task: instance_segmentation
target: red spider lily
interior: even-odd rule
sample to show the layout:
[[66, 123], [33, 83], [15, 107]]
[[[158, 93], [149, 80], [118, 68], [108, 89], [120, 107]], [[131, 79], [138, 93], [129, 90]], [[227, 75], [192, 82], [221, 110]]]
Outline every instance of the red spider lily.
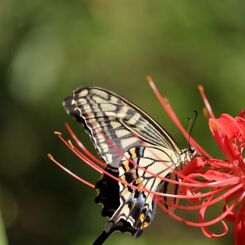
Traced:
[[[234, 223], [235, 244], [243, 244], [243, 237], [245, 233], [245, 171], [244, 160], [242, 155], [245, 144], [245, 108], [239, 116], [234, 118], [225, 113], [216, 119], [205, 95], [203, 88], [199, 85], [199, 89], [205, 105], [206, 111], [209, 115], [209, 126], [215, 140], [224, 154], [226, 160], [221, 160], [211, 157], [194, 139], [190, 137], [190, 144], [194, 147], [201, 156], [194, 159], [186, 165], [182, 171], [172, 170], [177, 175], [180, 181], [162, 177], [150, 172], [128, 158], [132, 164], [150, 174], [156, 178], [178, 185], [180, 190], [180, 194], [170, 194], [143, 189], [143, 191], [154, 194], [158, 206], [172, 217], [177, 220], [193, 227], [200, 227], [203, 233], [210, 238], [216, 238], [225, 235], [228, 231], [228, 227], [225, 221]], [[106, 164], [91, 153], [78, 139], [68, 124], [65, 125], [72, 138], [79, 148], [73, 145], [70, 140], [65, 140], [60, 132], [55, 132], [59, 139], [78, 157], [89, 166], [99, 173], [109, 176], [119, 182], [134, 189], [142, 190], [138, 187], [124, 182], [120, 179], [109, 173], [105, 170]], [[163, 97], [158, 90], [150, 77], [147, 77], [148, 81], [155, 95], [171, 119], [186, 138], [189, 138], [189, 135], [180, 122], [167, 99]], [[205, 217], [207, 210], [216, 204], [223, 202], [224, 207], [218, 216], [205, 222]], [[70, 171], [57, 161], [49, 154], [49, 158], [62, 169], [89, 187], [95, 188], [95, 185], [79, 177]], [[196, 211], [198, 215], [198, 220], [194, 221], [188, 220], [176, 214], [179, 210]], [[223, 226], [223, 231], [219, 234], [208, 231], [208, 227], [216, 224], [220, 222]], [[183, 199], [188, 201], [189, 204], [173, 204], [163, 197]], [[124, 153], [116, 146], [101, 132], [108, 144], [112, 145], [119, 154], [124, 156]], [[174, 207], [168, 210], [165, 205]]]
[[[168, 211], [162, 203], [158, 201], [159, 206], [174, 218], [192, 226], [199, 226], [207, 237], [214, 238], [222, 236], [228, 232], [228, 228], [224, 220], [234, 223], [235, 244], [244, 244], [245, 226], [245, 161], [242, 154], [245, 144], [245, 108], [239, 116], [234, 118], [227, 114], [222, 114], [219, 118], [215, 118], [210, 105], [205, 95], [203, 87], [199, 85], [199, 90], [203, 99], [207, 111], [209, 115], [209, 127], [216, 142], [227, 160], [221, 160], [210, 157], [193, 141], [190, 143], [207, 157], [198, 157], [189, 162], [179, 176], [183, 183], [192, 183], [195, 179], [199, 183], [199, 187], [185, 186], [181, 185], [182, 193], [188, 196], [196, 196], [198, 204], [191, 206], [183, 206], [177, 205], [176, 208], [188, 210], [199, 209], [199, 222], [194, 223], [183, 219], [172, 212]], [[222, 212], [213, 220], [205, 222], [204, 217], [208, 208], [221, 201], [224, 201], [224, 207]], [[186, 134], [181, 127], [173, 111], [167, 101], [161, 96], [152, 83], [153, 89], [164, 108], [186, 138]], [[219, 222], [223, 223], [224, 231], [219, 234], [215, 234], [207, 230], [207, 227]], [[209, 193], [209, 196], [200, 198], [200, 193]], [[205, 190], [208, 184], [209, 184], [208, 190]], [[223, 180], [227, 180], [226, 184]]]

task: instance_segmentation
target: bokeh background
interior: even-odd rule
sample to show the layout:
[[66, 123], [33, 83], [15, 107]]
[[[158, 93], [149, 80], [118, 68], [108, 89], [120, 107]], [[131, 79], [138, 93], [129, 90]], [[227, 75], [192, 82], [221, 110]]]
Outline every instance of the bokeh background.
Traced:
[[[244, 105], [245, 75], [245, 2], [240, 0], [206, 1], [130, 0], [119, 1], [115, 0], [74, 0], [70, 1], [60, 0], [0, 0], [0, 76], [1, 120], [0, 135], [1, 149], [0, 172], [0, 205], [1, 209], [0, 238], [0, 245], [58, 244], [63, 245], [86, 245], [91, 243], [104, 227], [105, 219], [100, 216], [101, 207], [94, 203], [96, 192], [81, 184], [53, 165], [47, 158], [47, 153], [51, 152], [57, 159], [74, 172], [94, 182], [100, 177], [72, 155], [56, 138], [52, 132], [56, 129], [65, 133], [64, 123], [68, 121], [81, 139], [89, 148], [93, 149], [88, 137], [72, 119], [67, 116], [62, 107], [61, 102], [75, 88], [82, 85], [98, 85], [112, 90], [131, 100], [148, 112], [170, 132], [182, 148], [186, 146], [186, 141], [170, 121], [154, 97], [144, 77], [151, 74], [162, 93], [169, 98], [176, 112], [186, 128], [188, 123], [186, 118], [193, 115], [193, 110], [198, 109], [200, 115], [194, 128], [193, 135], [203, 147], [218, 157], [222, 157], [209, 132], [206, 119], [201, 113], [203, 105], [197, 90], [197, 84], [202, 83], [217, 116], [224, 112], [237, 116]], [[129, 234], [114, 234], [106, 244], [146, 245], [151, 244], [232, 244], [232, 228], [226, 237], [215, 240], [206, 239], [198, 229], [188, 227], [169, 218], [162, 211], [158, 211], [154, 222], [138, 240], [132, 239]]]

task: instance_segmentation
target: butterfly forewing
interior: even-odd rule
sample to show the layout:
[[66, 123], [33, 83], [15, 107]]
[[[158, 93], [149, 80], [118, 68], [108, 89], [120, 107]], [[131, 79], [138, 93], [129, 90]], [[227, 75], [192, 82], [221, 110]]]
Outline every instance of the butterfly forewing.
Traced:
[[179, 153], [179, 149], [171, 137], [151, 118], [147, 114], [131, 103], [123, 98], [111, 92], [104, 89], [91, 87], [93, 88], [81, 88], [74, 91], [73, 96], [66, 98], [64, 102], [64, 107], [70, 115], [76, 117], [79, 121], [83, 122], [89, 133], [98, 151], [107, 164], [117, 168], [122, 156], [113, 145], [117, 146], [122, 152], [126, 152], [130, 148], [138, 145], [142, 145], [142, 141], [146, 144], [161, 146], [171, 149]]

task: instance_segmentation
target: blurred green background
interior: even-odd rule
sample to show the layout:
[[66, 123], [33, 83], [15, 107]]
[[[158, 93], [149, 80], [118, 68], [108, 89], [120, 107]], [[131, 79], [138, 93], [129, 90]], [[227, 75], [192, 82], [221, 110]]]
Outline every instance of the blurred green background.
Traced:
[[[131, 100], [148, 112], [170, 132], [182, 148], [186, 146], [186, 141], [164, 113], [144, 78], [151, 73], [160, 91], [169, 99], [182, 122], [187, 127], [188, 122], [186, 118], [193, 115], [193, 110], [198, 109], [200, 115], [194, 128], [193, 135], [202, 146], [217, 157], [221, 156], [208, 130], [207, 121], [201, 113], [203, 104], [197, 91], [197, 84], [203, 83], [216, 115], [226, 112], [232, 115], [237, 115], [244, 105], [245, 73], [245, 2], [232, 0], [216, 1], [211, 0], [201, 1], [139, 0], [109, 1], [95, 0], [68, 1], [62, 0], [0, 0], [0, 39], [1, 123], [0, 132], [1, 152], [0, 175], [0, 205], [1, 209], [0, 236], [0, 245], [18, 245], [41, 244], [77, 245], [90, 244], [104, 227], [105, 219], [100, 216], [101, 207], [94, 203], [96, 192], [84, 186], [53, 165], [46, 156], [49, 151], [59, 160], [77, 174], [95, 182], [100, 176], [89, 169], [66, 149], [55, 137], [52, 132], [57, 129], [65, 133], [64, 122], [69, 121], [79, 137], [91, 150], [93, 148], [88, 138], [74, 121], [66, 115], [61, 104], [63, 98], [69, 95], [74, 88], [83, 85], [98, 85], [112, 90]], [[226, 237], [216, 240], [211, 240], [204, 237], [199, 229], [188, 227], [173, 220], [159, 210], [153, 223], [138, 240], [133, 239], [127, 234], [114, 234], [106, 244], [132, 245], [167, 244], [232, 244], [232, 228]]]

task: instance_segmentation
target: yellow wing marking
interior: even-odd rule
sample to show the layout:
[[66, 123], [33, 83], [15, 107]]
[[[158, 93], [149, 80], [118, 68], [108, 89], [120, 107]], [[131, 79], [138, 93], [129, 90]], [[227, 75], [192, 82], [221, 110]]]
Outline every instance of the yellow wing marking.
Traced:
[[141, 224], [141, 229], [143, 229], [147, 227], [148, 225], [149, 227], [149, 222], [143, 222], [142, 226]]
[[123, 163], [126, 173], [127, 172], [130, 170], [129, 165], [129, 161], [127, 160], [126, 159]]
[[145, 216], [142, 212], [139, 218], [142, 223], [143, 223], [143, 222], [145, 218]]
[[135, 184], [139, 185], [141, 182], [140, 178], [138, 178], [135, 180]]
[[131, 155], [131, 158], [136, 158], [137, 157], [136, 152], [136, 148], [134, 147], [129, 150]]
[[121, 176], [121, 179], [123, 183], [127, 183], [125, 175]]

